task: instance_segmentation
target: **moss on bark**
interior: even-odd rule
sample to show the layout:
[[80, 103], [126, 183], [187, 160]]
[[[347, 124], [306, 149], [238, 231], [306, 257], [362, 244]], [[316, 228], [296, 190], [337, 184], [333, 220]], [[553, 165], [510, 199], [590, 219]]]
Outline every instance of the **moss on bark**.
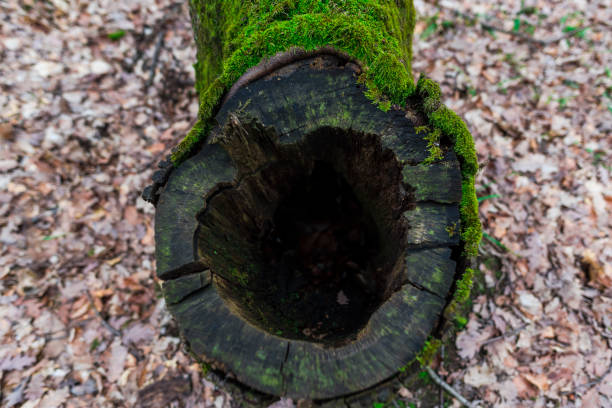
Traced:
[[[196, 69], [196, 86], [200, 99], [200, 105], [198, 121], [170, 156], [175, 166], [191, 155], [195, 147], [207, 137], [215, 111], [223, 96], [246, 71], [262, 61], [279, 53], [297, 49], [312, 51], [330, 46], [360, 63], [363, 73], [360, 79], [367, 85], [366, 96], [387, 111], [392, 103], [402, 106], [415, 90], [411, 67], [412, 50], [411, 45], [415, 19], [413, 0], [254, 0], [190, 0], [191, 15], [198, 52]], [[464, 122], [452, 111], [440, 103], [440, 86], [423, 76], [419, 81], [416, 89], [422, 100], [423, 109], [436, 133], [440, 131], [451, 138], [461, 163], [463, 183], [463, 198], [461, 207], [462, 235], [467, 255], [475, 255], [482, 234], [478, 217], [478, 208], [474, 187], [474, 177], [478, 168], [476, 154], [472, 138]]]
[[450, 138], [461, 165], [462, 183], [462, 198], [460, 207], [462, 228], [461, 235], [464, 245], [465, 253], [470, 256], [477, 256], [479, 243], [482, 237], [482, 229], [478, 214], [478, 203], [475, 190], [475, 176], [478, 170], [477, 156], [473, 139], [466, 125], [458, 115], [441, 103], [441, 92], [438, 84], [425, 76], [420, 76], [416, 90], [418, 95], [422, 98], [423, 111], [427, 116], [432, 127]]
[[393, 104], [403, 105], [407, 97], [414, 92], [411, 64], [412, 52], [411, 48], [415, 17], [412, 0], [202, 0], [189, 0], [195, 37], [198, 48], [197, 62], [194, 66], [196, 73], [196, 86], [200, 99], [200, 105], [198, 122], [172, 154], [172, 162], [177, 165], [190, 155], [195, 147], [206, 137], [211, 127], [211, 119], [223, 96], [243, 74], [266, 58], [295, 49], [313, 51], [329, 46], [359, 62], [363, 71], [363, 80], [369, 89], [365, 94], [385, 111]]
[[[478, 167], [476, 153], [470, 132], [460, 117], [442, 104], [440, 88], [435, 82], [422, 76], [415, 87], [411, 71], [411, 44], [414, 25], [414, 11], [412, 0], [221, 0], [190, 0], [194, 32], [198, 48], [198, 59], [196, 65], [196, 86], [200, 99], [200, 105], [198, 121], [171, 155], [172, 161], [176, 167], [196, 152], [214, 125], [214, 117], [228, 92], [245, 73], [265, 60], [281, 53], [291, 53], [297, 50], [308, 52], [333, 49], [360, 65], [361, 72], [358, 81], [366, 85], [365, 96], [385, 112], [393, 105], [417, 104], [428, 120], [428, 126], [417, 126], [417, 133], [423, 133], [427, 141], [430, 155], [422, 164], [431, 165], [443, 157], [439, 145], [442, 136], [451, 141], [461, 169], [461, 200], [460, 204], [461, 232], [465, 255], [475, 257], [482, 234], [474, 185], [474, 180]], [[453, 297], [445, 310], [447, 316], [453, 315], [460, 304], [468, 298], [473, 272], [469, 267], [457, 283]], [[431, 338], [419, 355], [418, 360], [422, 365], [429, 361], [440, 343], [438, 339]], [[449, 236], [454, 235], [454, 226], [451, 231], [446, 226]], [[240, 282], [245, 277], [237, 276]]]

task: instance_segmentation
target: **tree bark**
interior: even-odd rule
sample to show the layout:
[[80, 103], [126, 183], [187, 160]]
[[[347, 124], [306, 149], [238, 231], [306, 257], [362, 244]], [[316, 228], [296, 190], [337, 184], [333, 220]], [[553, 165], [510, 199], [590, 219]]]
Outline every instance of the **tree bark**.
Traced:
[[196, 73], [201, 106], [199, 121], [157, 173], [144, 195], [156, 204], [156, 259], [165, 299], [192, 354], [217, 378], [230, 387], [237, 405], [265, 405], [279, 396], [315, 401], [326, 406], [369, 404], [399, 385], [402, 368], [418, 357], [429, 336], [440, 334], [445, 311], [456, 308], [457, 280], [461, 278], [481, 236], [474, 190], [474, 175], [477, 167], [473, 143], [463, 121], [439, 102], [439, 86], [425, 78], [413, 83], [410, 65], [414, 11], [411, 1], [353, 0], [323, 2], [265, 1], [191, 1], [191, 11], [198, 51]]

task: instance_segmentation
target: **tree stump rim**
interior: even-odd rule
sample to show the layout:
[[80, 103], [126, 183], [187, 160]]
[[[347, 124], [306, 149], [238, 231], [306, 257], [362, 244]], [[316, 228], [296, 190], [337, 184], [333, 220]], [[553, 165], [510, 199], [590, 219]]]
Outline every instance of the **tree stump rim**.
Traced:
[[[393, 356], [383, 357], [386, 358], [391, 358], [386, 365], [380, 366], [373, 370], [381, 377], [369, 378], [366, 376], [359, 374], [352, 375], [351, 377], [360, 378], [368, 378], [367, 383], [351, 386], [355, 388], [341, 388], [348, 386], [341, 383], [331, 383], [325, 386], [320, 384], [311, 388], [313, 389], [307, 394], [301, 394], [299, 390], [295, 388], [297, 383], [291, 381], [297, 381], [297, 379], [293, 380], [284, 379], [280, 380], [274, 380], [275, 377], [263, 377], [268, 378], [268, 385], [261, 383], [255, 383], [256, 387], [262, 391], [277, 395], [299, 396], [317, 399], [334, 398], [343, 395], [347, 395], [358, 391], [361, 389], [372, 386], [394, 375], [400, 368], [411, 360], [415, 358], [420, 347], [416, 343], [409, 350], [404, 347], [401, 349], [395, 351]], [[206, 166], [214, 168], [220, 168], [224, 166], [229, 165], [230, 161], [222, 158], [223, 154], [219, 157], [220, 151], [219, 143], [223, 141], [223, 139], [218, 133], [214, 133], [217, 135], [212, 137], [210, 142], [204, 145], [198, 156], [204, 154], [205, 159], [197, 161], [195, 156], [183, 164], [175, 171], [178, 172], [171, 175], [170, 179], [174, 179], [179, 173], [186, 171], [191, 171], [189, 166], [193, 167], [193, 164], [187, 164], [190, 163], [204, 163]], [[390, 123], [394, 120], [406, 121], [408, 123], [404, 117], [407, 113], [410, 118], [410, 114], [405, 110], [395, 110], [385, 113], [377, 109], [367, 102], [367, 101], [359, 91], [358, 84], [348, 88], [339, 87], [346, 90], [341, 92], [348, 92], [351, 88], [350, 95], [359, 95], [364, 100], [357, 106], [362, 106], [372, 113], [377, 112], [376, 115], [383, 115], [385, 119], [379, 119], [369, 118], [368, 123], [372, 121], [378, 125], [375, 126], [380, 126], [380, 130], [373, 133], [376, 134], [381, 131], [388, 128], [387, 122]], [[323, 358], [323, 361], [327, 360], [331, 357], [323, 357], [326, 352], [318, 346], [298, 340], [289, 340], [280, 338], [276, 338], [281, 342], [280, 344], [291, 344], [296, 345], [288, 355], [289, 361], [293, 361], [297, 358], [295, 361], [301, 361], [309, 355], [318, 355], [312, 350], [320, 350], [319, 353], [323, 353], [316, 359]], [[185, 326], [183, 322], [182, 330], [195, 353], [206, 361], [207, 357], [206, 357], [211, 350], [209, 347], [207, 352], [204, 344], [194, 344], [193, 338], [194, 338], [193, 330], [197, 330], [197, 333], [202, 333], [203, 328], [198, 328], [192, 325]], [[444, 306], [444, 299], [435, 295], [429, 294], [420, 287], [409, 284], [403, 287], [400, 291], [395, 293], [391, 298], [398, 299], [402, 296], [397, 294], [405, 290], [414, 291], [421, 296], [425, 296], [429, 301], [433, 301], [437, 310], [442, 314], [442, 309]], [[198, 297], [204, 301], [202, 295], [204, 293], [208, 293], [212, 295], [217, 292], [214, 288], [214, 284], [202, 285], [203, 279], [200, 277], [190, 278], [191, 274], [184, 277], [189, 280], [189, 290], [191, 294], [194, 290], [199, 291]], [[410, 171], [421, 171], [420, 168], [436, 168], [436, 166], [441, 166], [440, 169], [445, 169], [450, 170], [454, 168], [448, 165], [443, 161], [438, 164], [434, 163], [430, 164], [426, 167], [422, 167], [415, 164], [425, 160], [427, 156], [424, 151], [419, 160], [410, 165], [403, 161], [402, 162], [405, 169], [410, 169]], [[255, 384], [247, 378], [249, 374], [237, 366], [229, 365], [231, 366], [225, 366], [226, 371], [233, 371], [238, 379], [242, 382], [252, 386]], [[186, 321], [181, 317], [181, 313], [190, 313], [185, 311], [181, 312], [180, 307], [181, 307], [180, 302], [168, 302], [171, 309], [179, 321]], [[390, 133], [386, 136], [381, 138], [380, 141], [384, 140], [386, 144], [395, 142], [393, 142], [395, 135], [398, 130], [385, 130]], [[429, 327], [424, 329], [423, 328], [422, 338], [416, 342], [418, 343], [425, 342], [427, 336], [433, 327], [434, 323], [432, 320]], [[254, 95], [257, 94], [257, 85], [245, 87], [241, 92], [246, 95], [250, 92]], [[167, 191], [176, 191], [176, 189], [183, 189], [180, 184], [178, 185], [174, 182], [170, 181], [166, 186]], [[388, 342], [382, 338], [378, 338], [378, 340], [368, 340], [368, 333], [372, 333], [370, 330], [365, 330], [366, 335], [362, 336], [363, 341], [369, 342], [370, 341], [379, 341], [386, 344]], [[235, 173], [226, 173], [225, 179], [221, 179], [221, 181], [230, 182], [235, 179]], [[275, 338], [277, 337], [264, 332], [259, 332], [261, 337], [269, 339], [265, 341], [271, 341], [270, 338]], [[228, 107], [220, 110], [219, 115], [227, 115], [234, 108]], [[389, 343], [387, 346], [378, 352], [381, 356], [385, 356], [389, 349]], [[344, 350], [351, 350], [356, 346], [353, 342], [341, 348]], [[166, 281], [165, 288], [166, 284], [173, 285], [179, 284], [180, 279], [169, 280], [171, 281]], [[270, 81], [272, 78], [263, 78], [259, 80], [270, 84], [278, 82], [274, 80]], [[424, 215], [436, 208], [426, 206], [423, 207]], [[425, 145], [422, 136], [417, 136], [413, 133], [415, 140], [421, 140], [422, 142], [421, 146], [425, 148]], [[293, 372], [296, 376], [295, 368], [291, 368], [291, 365], [285, 365], [285, 370], [290, 370], [286, 372]], [[449, 201], [458, 203], [460, 200], [460, 196], [452, 195], [453, 198]], [[215, 301], [215, 308], [222, 307], [220, 306], [226, 304], [220, 300]], [[287, 351], [283, 351], [282, 346], [278, 351], [278, 355], [281, 356], [287, 354]], [[387, 300], [378, 310], [382, 310], [389, 304], [390, 300]], [[422, 199], [427, 199], [429, 193], [424, 189]], [[355, 129], [351, 129], [351, 125], [349, 128], [343, 131], [354, 133]], [[219, 356], [215, 357], [214, 354], [209, 361], [217, 361]], [[422, 113], [418, 113], [418, 111], [412, 110], [412, 115], [422, 115]], [[197, 258], [194, 258], [192, 263], [195, 263], [194, 268], [197, 269]], [[369, 322], [370, 326], [375, 319], [375, 317], [371, 317]], [[231, 319], [224, 319], [225, 322], [230, 320], [237, 321], [238, 317]], [[303, 60], [300, 64], [309, 64], [308, 60]], [[305, 135], [310, 133], [315, 130], [312, 129], [308, 131], [304, 131]], [[158, 212], [162, 210], [159, 205], [165, 205], [163, 202], [158, 205]], [[185, 199], [184, 193], [180, 193], [181, 200]], [[458, 238], [458, 234], [455, 234], [453, 239], [457, 239], [457, 243], [459, 242]], [[163, 279], [167, 279], [171, 276], [159, 276]], [[411, 313], [406, 313], [405, 318], [409, 318]], [[314, 381], [307, 376], [305, 381]], [[215, 183], [211, 184], [211, 188], [218, 184], [216, 181]], [[329, 360], [332, 361], [337, 361], [336, 365], [343, 360]], [[443, 294], [447, 294], [445, 289], [441, 289]], [[341, 349], [337, 348], [336, 347], [335, 352], [340, 352]], [[459, 213], [457, 212], [456, 220], [459, 220]], [[251, 91], [245, 88], [251, 88], [254, 86], [253, 91]], [[436, 313], [432, 315], [437, 319], [438, 314]], [[417, 172], [412, 177], [419, 177]], [[398, 333], [396, 333], [394, 340], [397, 340]], [[219, 119], [220, 123], [225, 121], [225, 119]], [[299, 358], [296, 352], [302, 353]], [[199, 307], [197, 301], [194, 307]], [[277, 384], [272, 388], [268, 388], [273, 386], [269, 384]], [[405, 326], [405, 324], [397, 323], [401, 326]], [[260, 105], [254, 102], [255, 106], [260, 106]], [[360, 125], [356, 121], [354, 125]], [[202, 197], [208, 194], [202, 193]], [[200, 268], [205, 267], [201, 263]], [[452, 271], [453, 275], [455, 270], [453, 267]], [[242, 327], [246, 327], [242, 322]], [[164, 291], [166, 294], [171, 292]], [[406, 307], [410, 308], [409, 303]], [[456, 184], [459, 184], [458, 178]], [[390, 324], [396, 324], [391, 321]], [[259, 329], [251, 328], [257, 331]], [[305, 352], [305, 350], [310, 350], [309, 352]], [[372, 360], [372, 363], [367, 364], [372, 364], [375, 360]], [[332, 112], [336, 112], [332, 108]], [[451, 183], [455, 186], [455, 182]], [[400, 360], [396, 360], [399, 356]], [[376, 137], [381, 137], [380, 134]], [[195, 301], [196, 298], [191, 298]], [[345, 67], [344, 70], [349, 69]], [[389, 362], [394, 361], [393, 364]], [[279, 383], [274, 381], [281, 381]], [[195, 208], [194, 211], [198, 212]], [[273, 76], [272, 79], [276, 79]], [[399, 118], [397, 119], [391, 119], [393, 118]], [[410, 353], [409, 355], [404, 353]], [[243, 328], [242, 330], [247, 330]], [[343, 98], [338, 99], [342, 100]]]

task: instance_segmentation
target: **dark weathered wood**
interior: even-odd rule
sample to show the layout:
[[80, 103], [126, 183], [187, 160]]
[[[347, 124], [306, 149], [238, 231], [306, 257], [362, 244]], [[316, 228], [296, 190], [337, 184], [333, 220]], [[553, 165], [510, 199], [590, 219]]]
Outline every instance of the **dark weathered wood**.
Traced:
[[198, 225], [195, 215], [205, 206], [205, 197], [221, 184], [230, 182], [235, 178], [234, 170], [228, 155], [219, 145], [208, 144], [192, 159], [187, 161], [172, 173], [157, 204], [155, 237], [156, 241], [156, 252], [157, 274], [160, 279], [165, 279], [178, 275], [202, 270], [206, 267], [194, 256], [193, 237]]
[[409, 250], [406, 255], [405, 277], [409, 283], [425, 288], [443, 298], [447, 296], [451, 287], [456, 271], [456, 262], [451, 258], [452, 252], [451, 248], [447, 247], [438, 248]]
[[[335, 59], [318, 57], [284, 67], [282, 74], [270, 75], [239, 89], [232, 98], [223, 105], [215, 118], [219, 124], [225, 123], [230, 112], [239, 111], [258, 119], [265, 125], [274, 125], [282, 144], [296, 143], [315, 130], [328, 126], [379, 135], [383, 147], [391, 149], [402, 163], [420, 163], [428, 157], [427, 143], [421, 135], [417, 135], [414, 128], [415, 124], [405, 119], [406, 111], [397, 111], [383, 112], [364, 97], [365, 88], [357, 83], [353, 66], [333, 67]], [[330, 68], [324, 70], [325, 64]], [[223, 130], [219, 127], [216, 132]]]
[[432, 203], [418, 203], [414, 209], [404, 212], [402, 216], [406, 219], [410, 227], [406, 237], [406, 242], [412, 246], [444, 246], [459, 245], [460, 239], [459, 232], [460, 220], [458, 205], [444, 205]]
[[193, 353], [216, 369], [232, 375], [245, 384], [253, 386], [260, 391], [276, 395], [282, 395], [282, 376], [281, 369], [287, 349], [287, 341], [255, 328], [231, 310], [228, 303], [224, 301], [214, 287], [209, 286], [194, 296], [187, 298], [182, 302], [168, 307], [179, 323], [183, 335]]
[[168, 305], [176, 304], [184, 300], [188, 296], [209, 285], [210, 285], [212, 277], [210, 271], [207, 270], [202, 272], [198, 272], [186, 275], [180, 276], [174, 279], [164, 281], [163, 286], [163, 290], [166, 302]]
[[454, 153], [450, 153], [451, 160], [434, 163], [426, 165], [422, 164], [414, 166], [404, 166], [402, 173], [404, 182], [416, 188], [415, 195], [416, 201], [421, 202], [429, 201], [446, 204], [455, 204], [460, 202], [461, 198], [461, 176], [459, 164]]
[[196, 297], [192, 297], [179, 304], [170, 305], [170, 310], [181, 324], [181, 329], [192, 350], [205, 361], [242, 381], [247, 384], [256, 384], [259, 390], [275, 395], [289, 395], [295, 398], [322, 399], [345, 395], [371, 386], [386, 379], [404, 365], [419, 351], [438, 317], [444, 303], [442, 299], [406, 284], [388, 300], [373, 315], [368, 325], [359, 339], [345, 346], [329, 349], [305, 341], [286, 341], [256, 329], [235, 314], [212, 287], [206, 288]]
[[[426, 120], [419, 109], [381, 111], [364, 96], [364, 87], [358, 84], [355, 65], [331, 56], [319, 56], [294, 63], [235, 90], [219, 109], [208, 143], [171, 173], [158, 198], [156, 228], [158, 275], [170, 310], [177, 320], [183, 337], [198, 360], [208, 363], [216, 373], [227, 375], [243, 396], [250, 393], [319, 400], [346, 396], [391, 380], [401, 367], [413, 360], [437, 324], [458, 266], [451, 254], [460, 252], [459, 204], [461, 197], [459, 163], [451, 151], [440, 161], [423, 165], [429, 154], [427, 141], [414, 130]], [[289, 196], [309, 197], [296, 191], [296, 185], [315, 189], [306, 181], [318, 171], [333, 171], [353, 196], [338, 196], [337, 200], [356, 200], [364, 217], [344, 229], [356, 228], [373, 243], [373, 250], [366, 263], [356, 265], [350, 258], [339, 280], [338, 287], [318, 286], [318, 274], [304, 275], [289, 268], [274, 250], [274, 231], [278, 229], [278, 212]], [[319, 296], [322, 302], [332, 301], [328, 320], [309, 311]], [[333, 316], [348, 317], [351, 313], [363, 315], [349, 323], [333, 321]], [[300, 303], [313, 315], [300, 316]], [[331, 248], [338, 243], [317, 238]], [[338, 233], [322, 230], [335, 240]], [[268, 400], [255, 397], [259, 405]]]
[[287, 358], [283, 366], [283, 375], [285, 379], [284, 391], [287, 395], [317, 399], [322, 399], [345, 395], [368, 388], [390, 377], [390, 374], [396, 372], [418, 353], [437, 319], [444, 303], [441, 299], [428, 293], [407, 285], [396, 292], [374, 313], [359, 339], [339, 348], [325, 349], [316, 344], [304, 342], [292, 342], [289, 347]]

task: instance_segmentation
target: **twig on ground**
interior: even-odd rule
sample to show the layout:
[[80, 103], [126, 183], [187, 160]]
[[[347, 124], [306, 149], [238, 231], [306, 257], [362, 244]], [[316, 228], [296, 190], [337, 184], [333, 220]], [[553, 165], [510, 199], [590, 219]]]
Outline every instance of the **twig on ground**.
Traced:
[[566, 32], [558, 37], [547, 39], [537, 39], [523, 33], [504, 29], [486, 23], [480, 22], [481, 27], [487, 30], [495, 31], [503, 33], [514, 36], [529, 42], [545, 46], [555, 43], [564, 39], [572, 37], [582, 31], [590, 27], [585, 27], [578, 29]]
[[[444, 394], [443, 389], [440, 385], [439, 392], [440, 407], [443, 408], [444, 406]], [[441, 357], [440, 368], [443, 369], [444, 363], [445, 353], [445, 349], [444, 344], [443, 344], [440, 351], [441, 353]]]
[[544, 46], [552, 44], [562, 40], [563, 39], [572, 37], [591, 27], [588, 26], [566, 32], [561, 35], [554, 38], [544, 39], [538, 39], [524, 33], [505, 29], [485, 22], [479, 21], [478, 17], [460, 11], [442, 4], [436, 4], [436, 6], [452, 11], [455, 15], [474, 23], [478, 22], [483, 30], [495, 31], [517, 37], [528, 42]]
[[583, 390], [587, 390], [603, 381], [604, 378], [611, 372], [612, 372], [612, 364], [611, 362], [607, 370], [600, 376], [594, 380], [584, 384], [579, 385], [573, 390], [567, 393], [568, 394], [576, 393], [579, 394], [583, 392]]
[[100, 320], [102, 325], [111, 333], [113, 337], [118, 337], [121, 341], [127, 348], [131, 355], [135, 357], [137, 361], [141, 361], [143, 357], [140, 352], [140, 350], [130, 343], [124, 342], [123, 340], [121, 331], [115, 328], [106, 321], [100, 312], [95, 305], [94, 300], [89, 290], [84, 290], [89, 300], [90, 304], [96, 315]]
[[477, 406], [473, 404], [464, 397], [457, 391], [440, 378], [430, 367], [425, 367], [427, 372], [434, 382], [443, 388], [447, 392], [465, 406], [469, 408], [477, 408]]
[[85, 292], [89, 300], [90, 304], [96, 315], [100, 320], [103, 326], [114, 336], [121, 338], [121, 332], [108, 323], [101, 314], [101, 312], [96, 308], [94, 300], [89, 290], [85, 290]]
[[517, 328], [503, 334], [499, 336], [491, 338], [483, 342], [481, 345], [482, 346], [507, 338], [513, 336], [517, 334], [528, 326], [528, 324], [523, 324]]
[[535, 323], [530, 319], [525, 316], [516, 306], [512, 305], [511, 304], [511, 308], [515, 315], [519, 317], [525, 324], [530, 325]]
[[158, 38], [156, 42], [152, 61], [149, 74], [149, 77], [145, 85], [145, 91], [152, 85], [155, 75], [157, 65], [158, 65], [160, 53], [164, 43], [164, 38], [166, 30], [162, 29], [158, 34]]

